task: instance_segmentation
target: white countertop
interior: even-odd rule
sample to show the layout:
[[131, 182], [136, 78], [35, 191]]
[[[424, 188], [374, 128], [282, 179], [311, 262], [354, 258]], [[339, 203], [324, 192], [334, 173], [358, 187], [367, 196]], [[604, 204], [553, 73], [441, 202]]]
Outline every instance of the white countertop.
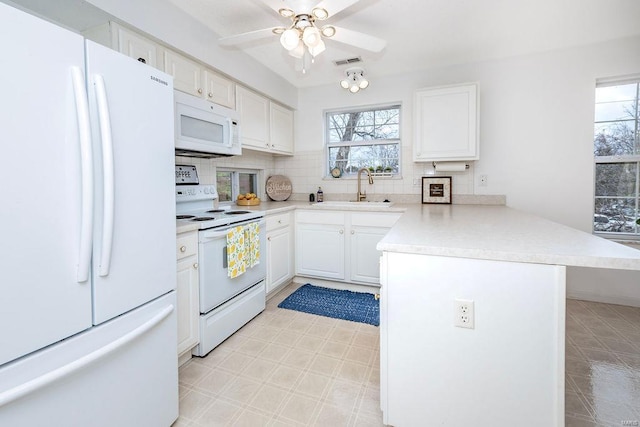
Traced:
[[414, 205], [409, 207], [387, 235], [378, 243], [377, 248], [383, 251], [519, 262], [588, 267], [633, 270], [640, 270], [640, 251], [536, 216], [503, 206], [463, 205]]

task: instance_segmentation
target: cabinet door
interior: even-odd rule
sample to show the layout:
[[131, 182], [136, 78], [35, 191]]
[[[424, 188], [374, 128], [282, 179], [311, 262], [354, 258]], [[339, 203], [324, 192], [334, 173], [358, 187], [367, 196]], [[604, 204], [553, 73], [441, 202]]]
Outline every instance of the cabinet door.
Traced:
[[174, 77], [174, 88], [181, 91], [200, 97], [203, 97], [202, 74], [202, 68], [199, 64], [184, 57], [170, 50], [166, 50], [164, 57], [164, 71]]
[[414, 101], [415, 115], [415, 136], [414, 161], [455, 160], [478, 160], [477, 84], [467, 84], [463, 85], [420, 90], [416, 92]]
[[293, 111], [274, 103], [270, 103], [270, 144], [272, 149], [280, 153], [289, 154], [293, 154], [294, 146], [294, 113]]
[[161, 54], [162, 48], [157, 44], [112, 22], [113, 27], [113, 31], [117, 38], [117, 48], [119, 52], [146, 64], [158, 69], [162, 69], [162, 63]]
[[332, 279], [337, 279], [344, 280], [345, 276], [345, 253], [344, 249], [345, 245], [344, 227], [336, 225], [326, 225], [308, 224], [305, 223], [297, 225], [296, 234], [296, 273], [302, 275], [308, 275]]
[[269, 151], [269, 100], [240, 86], [237, 86], [236, 93], [237, 108], [241, 116], [241, 135], [243, 148], [247, 148], [256, 149], [262, 151]]
[[205, 68], [204, 72], [205, 86], [206, 91], [204, 95], [207, 100], [232, 109], [235, 109], [235, 85], [233, 81], [225, 78], [211, 70]]
[[350, 233], [351, 251], [350, 265], [351, 269], [350, 276], [352, 281], [363, 282], [375, 284], [379, 284], [380, 273], [379, 272], [379, 261], [381, 253], [376, 249], [376, 245], [384, 236], [388, 230], [387, 228], [373, 227], [364, 227], [352, 226]]
[[198, 286], [197, 256], [190, 256], [177, 262], [177, 319], [178, 329], [177, 334], [178, 338], [177, 349], [179, 355], [195, 346], [199, 340], [198, 317], [199, 319], [198, 298], [199, 291]]
[[267, 236], [267, 293], [285, 283], [293, 277], [293, 262], [292, 235], [290, 227], [286, 227], [270, 232]]

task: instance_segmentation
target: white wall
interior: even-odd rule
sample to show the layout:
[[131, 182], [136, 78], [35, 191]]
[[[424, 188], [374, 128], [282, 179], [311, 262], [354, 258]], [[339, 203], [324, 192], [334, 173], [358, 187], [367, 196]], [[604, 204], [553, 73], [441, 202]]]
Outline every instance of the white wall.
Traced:
[[[591, 232], [593, 196], [593, 148], [594, 88], [597, 78], [640, 73], [640, 37], [587, 47], [494, 61], [421, 71], [398, 76], [378, 77], [370, 74], [371, 87], [354, 95], [340, 88], [338, 84], [300, 89], [296, 136], [296, 158], [276, 160], [276, 168], [304, 168], [314, 183], [302, 181], [302, 187], [313, 190], [312, 184], [322, 185], [321, 179], [324, 169], [323, 132], [323, 110], [398, 102], [402, 103], [402, 126], [404, 179], [393, 186], [392, 193], [419, 192], [421, 188], [412, 186], [412, 179], [429, 168], [411, 161], [413, 130], [412, 94], [416, 88], [475, 81], [480, 83], [480, 158], [472, 169], [471, 189], [464, 186], [456, 193], [487, 194], [505, 194], [509, 205], [585, 231]], [[336, 189], [349, 188], [353, 184], [345, 180], [335, 181], [327, 180], [326, 184]], [[488, 187], [479, 187], [477, 176], [481, 174], [488, 174]]]
[[[416, 88], [473, 81], [480, 83], [480, 158], [467, 173], [454, 174], [454, 194], [505, 194], [508, 206], [539, 215], [587, 232], [591, 232], [593, 209], [593, 143], [594, 89], [597, 78], [640, 74], [640, 38], [631, 38], [591, 46], [500, 60], [421, 71], [398, 76], [380, 77], [368, 75], [371, 84], [369, 88], [354, 95], [340, 88], [337, 84], [300, 90], [296, 138], [296, 156], [292, 159], [275, 159], [278, 172], [290, 176], [295, 192], [314, 192], [318, 185], [323, 185], [326, 197], [331, 197], [331, 192], [355, 194], [355, 182], [351, 180], [322, 180], [324, 169], [323, 132], [323, 110], [397, 102], [402, 102], [403, 180], [377, 182], [367, 191], [393, 198], [394, 194], [420, 194], [420, 189], [411, 182], [429, 170], [428, 166], [412, 163], [411, 158], [413, 123], [412, 93]], [[569, 295], [605, 300], [607, 295], [622, 299], [640, 301], [640, 272], [599, 271], [597, 275], [578, 269], [572, 269], [567, 286]], [[488, 174], [488, 186], [479, 188], [477, 176]], [[617, 285], [602, 289], [602, 281]]]

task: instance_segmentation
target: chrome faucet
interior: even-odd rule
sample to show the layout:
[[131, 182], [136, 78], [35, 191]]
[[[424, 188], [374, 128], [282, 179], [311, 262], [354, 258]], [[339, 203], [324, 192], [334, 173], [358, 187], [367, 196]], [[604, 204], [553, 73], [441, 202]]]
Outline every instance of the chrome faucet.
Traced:
[[369, 184], [373, 184], [373, 178], [370, 172], [367, 168], [362, 168], [358, 170], [357, 181], [357, 196], [356, 201], [358, 202], [362, 201], [366, 199], [366, 191], [364, 192], [361, 191], [361, 176], [363, 171], [367, 173], [369, 181]]

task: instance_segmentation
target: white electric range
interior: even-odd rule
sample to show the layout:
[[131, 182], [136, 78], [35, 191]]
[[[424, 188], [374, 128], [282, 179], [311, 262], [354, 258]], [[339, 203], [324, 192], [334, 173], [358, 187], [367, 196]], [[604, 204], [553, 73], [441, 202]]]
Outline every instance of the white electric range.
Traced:
[[[218, 206], [218, 193], [215, 185], [176, 184], [176, 210], [178, 223], [196, 222], [198, 226], [198, 263], [200, 326], [200, 343], [192, 353], [197, 356], [204, 356], [258, 314], [264, 310], [266, 298], [265, 284], [266, 272], [266, 244], [264, 212], [258, 210], [236, 209], [231, 206]], [[235, 277], [230, 277], [228, 266], [227, 240], [229, 231], [241, 227], [245, 230], [253, 223], [257, 223], [259, 231], [257, 235], [260, 257], [258, 264], [247, 268], [245, 272]], [[178, 171], [176, 166], [176, 180], [178, 183]]]

